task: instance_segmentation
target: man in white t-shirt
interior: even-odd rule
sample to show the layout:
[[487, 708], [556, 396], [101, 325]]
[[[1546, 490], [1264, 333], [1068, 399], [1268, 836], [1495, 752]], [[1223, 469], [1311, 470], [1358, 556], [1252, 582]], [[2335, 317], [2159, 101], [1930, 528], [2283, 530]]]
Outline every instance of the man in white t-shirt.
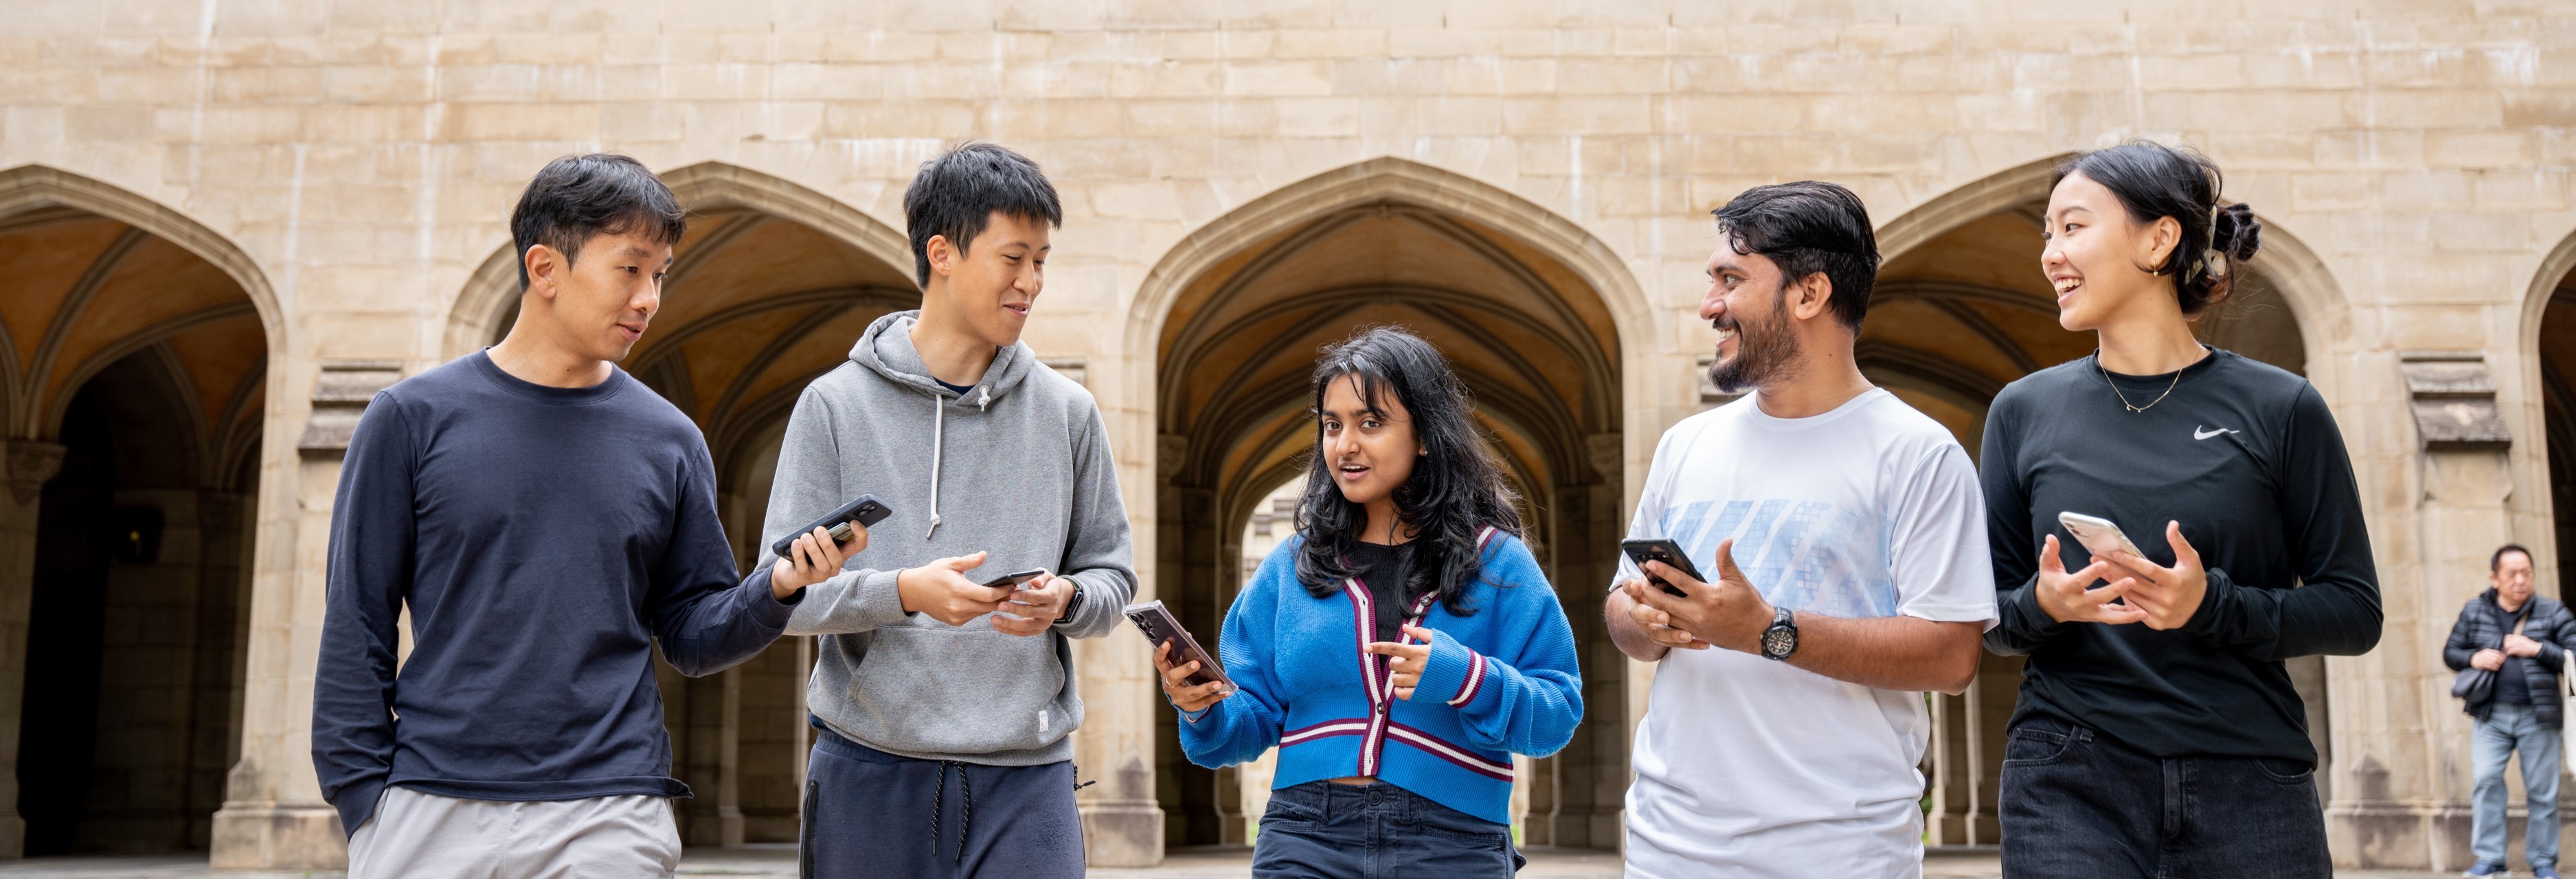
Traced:
[[1632, 756], [1635, 778], [1627, 797], [1627, 871], [1631, 877], [1919, 876], [1923, 778], [1916, 769], [1930, 732], [1922, 690], [1962, 693], [1978, 669], [1982, 632], [1996, 620], [1982, 497], [1971, 462], [1947, 429], [1865, 380], [1852, 354], [1879, 258], [1862, 202], [1841, 186], [1813, 181], [1756, 187], [1716, 211], [1723, 238], [1707, 269], [1713, 283], [1699, 312], [1720, 332], [1713, 383], [1746, 397], [1682, 421], [1661, 437], [1628, 537], [1672, 540], [1710, 583], [1659, 562], [1623, 566], [1606, 608], [1612, 637], [1627, 656], [1659, 664]]

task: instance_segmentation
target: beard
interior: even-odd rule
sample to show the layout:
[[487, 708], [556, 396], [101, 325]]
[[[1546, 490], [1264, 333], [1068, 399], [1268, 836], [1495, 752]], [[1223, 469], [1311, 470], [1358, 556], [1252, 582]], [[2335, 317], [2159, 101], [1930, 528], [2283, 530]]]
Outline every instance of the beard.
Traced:
[[1731, 313], [1713, 326], [1718, 330], [1734, 330], [1738, 353], [1732, 358], [1719, 357], [1709, 366], [1708, 379], [1717, 389], [1728, 394], [1739, 394], [1789, 377], [1793, 374], [1797, 348], [1785, 311], [1785, 282], [1768, 316], [1747, 324], [1738, 321]]

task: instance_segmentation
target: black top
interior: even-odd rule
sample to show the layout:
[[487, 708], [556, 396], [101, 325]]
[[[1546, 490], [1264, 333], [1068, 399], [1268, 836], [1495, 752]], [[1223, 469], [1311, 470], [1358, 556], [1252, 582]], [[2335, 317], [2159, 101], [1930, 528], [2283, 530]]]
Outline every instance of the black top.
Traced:
[[[351, 833], [365, 823], [388, 783], [449, 797], [510, 801], [568, 800], [611, 795], [688, 796], [688, 788], [675, 779], [653, 659], [655, 647], [683, 675], [707, 675], [744, 661], [778, 638], [793, 608], [771, 596], [766, 567], [741, 582], [716, 512], [712, 461], [695, 423], [621, 369], [595, 387], [562, 390], [510, 377], [479, 352], [408, 378], [376, 396], [355, 429], [341, 467], [331, 526], [311, 743], [321, 790]], [[409, 606], [415, 645], [396, 673], [397, 618]]]
[[1384, 545], [1357, 541], [1348, 559], [1356, 571], [1356, 578], [1367, 587], [1372, 599], [1375, 640], [1389, 642], [1399, 640], [1401, 626], [1415, 596], [1408, 592], [1405, 583], [1413, 555], [1412, 544]]
[[[2506, 662], [2509, 670], [2517, 673], [2497, 675], [2493, 698], [2495, 702], [2529, 705], [2532, 701], [2526, 676], [2519, 664], [2525, 659], [2508, 655]], [[2489, 607], [2497, 614], [2499, 628], [2508, 633], [2513, 632], [2515, 625], [2524, 621], [2532, 609], [2535, 602], [2527, 601], [2515, 612], [2504, 612], [2500, 606]]]
[[[2354, 474], [2333, 416], [2309, 382], [2284, 370], [2215, 349], [2178, 374], [2118, 378], [2120, 391], [2147, 412], [2128, 412], [2092, 356], [2030, 374], [2002, 390], [1989, 412], [1981, 460], [2001, 618], [1984, 640], [1996, 653], [2029, 655], [2014, 721], [2040, 714], [2090, 728], [2158, 757], [2205, 755], [2317, 760], [2305, 730], [2305, 709], [2281, 660], [2306, 654], [2358, 655], [2379, 642], [2383, 613]], [[2031, 592], [2042, 537], [2055, 533], [2068, 571], [2087, 565], [2090, 555], [2057, 521], [2065, 510], [2111, 519], [2156, 565], [2174, 564], [2164, 525], [2174, 519], [2209, 571], [2207, 592], [2195, 615], [2179, 630], [2157, 631], [2140, 624], [2057, 623], [2040, 611]]]

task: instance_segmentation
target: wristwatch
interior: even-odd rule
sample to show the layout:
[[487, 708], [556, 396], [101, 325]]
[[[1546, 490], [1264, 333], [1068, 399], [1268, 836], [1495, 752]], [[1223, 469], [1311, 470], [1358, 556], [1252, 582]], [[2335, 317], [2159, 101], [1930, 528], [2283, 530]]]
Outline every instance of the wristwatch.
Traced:
[[1798, 632], [1792, 611], [1786, 608], [1776, 608], [1773, 622], [1762, 634], [1760, 641], [1760, 655], [1773, 660], [1786, 660], [1798, 647]]
[[1062, 615], [1053, 621], [1052, 625], [1063, 625], [1071, 622], [1081, 606], [1083, 595], [1080, 580], [1073, 580], [1072, 593], [1069, 597]]

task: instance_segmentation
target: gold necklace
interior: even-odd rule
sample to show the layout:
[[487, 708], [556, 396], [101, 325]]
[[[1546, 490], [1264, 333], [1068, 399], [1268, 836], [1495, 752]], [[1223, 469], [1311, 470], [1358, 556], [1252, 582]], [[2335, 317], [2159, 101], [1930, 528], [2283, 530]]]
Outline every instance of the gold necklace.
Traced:
[[2158, 404], [2170, 394], [2178, 384], [2181, 370], [2176, 370], [2174, 378], [2166, 390], [2154, 400], [2144, 406], [2135, 405], [2130, 403], [2100, 361], [2097, 354], [2097, 370], [2103, 374], [2105, 380], [2128, 411], [2135, 413], [2142, 413]]

